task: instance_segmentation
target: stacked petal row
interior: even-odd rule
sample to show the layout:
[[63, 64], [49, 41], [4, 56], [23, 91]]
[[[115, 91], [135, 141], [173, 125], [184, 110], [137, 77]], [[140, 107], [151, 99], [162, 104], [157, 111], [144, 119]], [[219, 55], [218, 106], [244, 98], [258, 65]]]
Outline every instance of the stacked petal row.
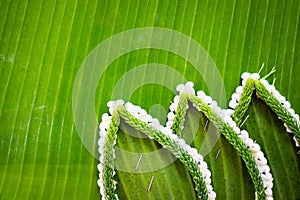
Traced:
[[[195, 148], [191, 148], [184, 140], [180, 138], [175, 134], [172, 133], [172, 129], [169, 127], [164, 127], [160, 125], [159, 120], [150, 116], [145, 110], [140, 107], [128, 102], [124, 105], [126, 110], [133, 116], [137, 119], [151, 127], [155, 130], [160, 132], [178, 146], [182, 152], [178, 154], [184, 154], [183, 152], [189, 156], [190, 156], [190, 161], [193, 162], [200, 172], [201, 172], [202, 176], [200, 175], [205, 183], [208, 199], [215, 199], [216, 195], [211, 184], [211, 173], [208, 168], [207, 163], [203, 160], [203, 156], [199, 154]], [[111, 116], [105, 113], [102, 117], [102, 121], [100, 124], [100, 138], [98, 142], [99, 147], [98, 149], [100, 156], [100, 164], [98, 165], [99, 175], [98, 186], [99, 184], [102, 199], [107, 199], [107, 193], [106, 189], [104, 172], [105, 158], [105, 153], [106, 138], [108, 134], [108, 128], [111, 121]], [[117, 110], [119, 106], [123, 106], [124, 103], [121, 99], [116, 101], [112, 101], [108, 103], [109, 108], [109, 112], [112, 114]], [[115, 198], [118, 199], [117, 194], [115, 194]], [[113, 171], [113, 175], [115, 175], [115, 171]], [[114, 141], [114, 145], [117, 143]], [[115, 158], [115, 155], [112, 156]]]
[[[272, 175], [270, 172], [270, 168], [267, 163], [267, 159], [265, 158], [264, 154], [261, 150], [260, 145], [258, 144], [250, 138], [248, 133], [246, 130], [242, 130], [237, 126], [235, 121], [231, 118], [232, 113], [233, 115], [234, 110], [229, 109], [225, 110], [222, 110], [217, 104], [217, 102], [213, 101], [211, 97], [206, 95], [203, 91], [197, 91], [197, 96], [206, 104], [211, 107], [214, 112], [226, 122], [244, 143], [248, 148], [251, 152], [255, 159], [255, 161], [258, 167], [261, 177], [262, 178], [266, 196], [270, 200], [272, 199], [272, 194], [273, 180]], [[236, 90], [238, 90], [240, 95], [242, 92], [242, 88], [240, 88]], [[257, 78], [257, 75], [255, 75], [255, 78]], [[236, 101], [236, 99], [233, 100]]]
[[[168, 120], [165, 127], [161, 125], [158, 119], [154, 118], [143, 109], [129, 102], [125, 104], [123, 100], [112, 101], [108, 102], [109, 112], [112, 115], [103, 114], [99, 132], [100, 138], [98, 141], [99, 148], [98, 149], [100, 156], [99, 158], [100, 162], [98, 166], [99, 174], [98, 184], [100, 188], [102, 199], [118, 199], [117, 194], [111, 195], [111, 191], [117, 190], [115, 184], [107, 190], [108, 185], [106, 182], [107, 175], [105, 170], [106, 165], [113, 169], [112, 165], [108, 162], [105, 146], [109, 144], [113, 146], [116, 144], [116, 135], [113, 141], [108, 141], [109, 129], [112, 119], [113, 113], [118, 112], [120, 107], [130, 114], [133, 118], [127, 116], [127, 122], [133, 119], [131, 125], [135, 123], [142, 124], [142, 126], [138, 126], [142, 132], [144, 125], [152, 130], [150, 134], [146, 134], [150, 139], [154, 139], [159, 142], [165, 148], [172, 151], [171, 147], [176, 147], [178, 152], [174, 154], [177, 158], [184, 154], [188, 157], [185, 164], [189, 165], [189, 161], [197, 168], [197, 172], [205, 184], [202, 188], [207, 194], [207, 199], [215, 199], [216, 195], [211, 184], [211, 173], [208, 168], [207, 163], [203, 160], [203, 156], [198, 153], [197, 149], [190, 147], [181, 136], [181, 131], [184, 127], [185, 114], [188, 108], [188, 98], [198, 110], [203, 112], [202, 108], [210, 111], [205, 113], [217, 116], [210, 119], [222, 121], [221, 125], [221, 129], [226, 128], [232, 132], [224, 136], [233, 145], [238, 152], [246, 152], [243, 158], [249, 170], [258, 175], [253, 177], [253, 182], [259, 182], [257, 187], [256, 198], [265, 198], [269, 200], [273, 199], [273, 178], [267, 160], [264, 155], [259, 144], [252, 140], [246, 130], [241, 130], [238, 126], [242, 126], [241, 123], [242, 116], [246, 113], [244, 108], [248, 108], [251, 98], [252, 91], [256, 88], [260, 93], [257, 83], [259, 83], [265, 92], [272, 95], [273, 101], [272, 103], [277, 105], [278, 101], [283, 114], [288, 113], [286, 118], [276, 112], [280, 119], [285, 118], [291, 119], [291, 123], [285, 119], [284, 124], [288, 132], [294, 133], [296, 146], [298, 146], [300, 125], [299, 115], [291, 108], [291, 104], [277, 90], [264, 79], [260, 79], [260, 75], [256, 73], [251, 74], [246, 72], [241, 75], [242, 81], [242, 85], [237, 87], [229, 103], [230, 109], [222, 110], [213, 99], [202, 91], [198, 91], [195, 97], [194, 83], [190, 82], [178, 85], [176, 88], [179, 94], [174, 97], [174, 101], [169, 108], [170, 111], [167, 116]], [[112, 169], [110, 178], [117, 174]], [[115, 153], [113, 149], [111, 158], [115, 160]], [[246, 157], [251, 160], [252, 165], [248, 165]], [[242, 144], [242, 146], [234, 145], [235, 142]], [[195, 98], [201, 99], [200, 104]], [[161, 143], [159, 139], [166, 140]], [[123, 117], [121, 111], [119, 117]], [[236, 138], [230, 141], [230, 137]], [[205, 106], [201, 108], [204, 102]]]

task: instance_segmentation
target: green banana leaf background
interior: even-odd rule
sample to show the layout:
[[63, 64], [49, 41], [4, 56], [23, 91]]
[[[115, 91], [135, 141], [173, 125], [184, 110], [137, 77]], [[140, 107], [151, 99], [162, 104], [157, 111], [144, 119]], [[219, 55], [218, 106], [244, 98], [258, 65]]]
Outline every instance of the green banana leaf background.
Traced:
[[[277, 72], [269, 77], [270, 82], [276, 79], [275, 86], [291, 103], [296, 112], [300, 114], [300, 47], [300, 28], [299, 23], [300, 1], [296, 0], [240, 0], [199, 1], [191, 0], [134, 0], [130, 1], [78, 0], [56, 1], [48, 0], [0, 0], [0, 200], [23, 199], [100, 199], [100, 193], [97, 183], [98, 175], [97, 165], [99, 161], [83, 145], [74, 122], [72, 107], [72, 98], [75, 79], [82, 63], [92, 50], [99, 44], [114, 35], [131, 29], [149, 27], [158, 27], [177, 31], [193, 39], [201, 45], [214, 61], [221, 76], [226, 90], [226, 103], [241, 81], [240, 76], [243, 71], [258, 72], [263, 62], [265, 66], [260, 74], [265, 75], [275, 66]], [[253, 100], [247, 113], [250, 117], [242, 127], [249, 131], [250, 136], [260, 144], [267, 157], [274, 179], [274, 199], [300, 199], [300, 156], [291, 136], [286, 131], [282, 123], [266, 104], [253, 94]], [[117, 170], [117, 193], [121, 199], [196, 199], [192, 180], [184, 166], [177, 160], [162, 168], [151, 172], [136, 173]], [[96, 114], [100, 123], [102, 113], [109, 112], [105, 102], [110, 100], [115, 86], [122, 76], [139, 65], [150, 63], [157, 63], [169, 66], [187, 79], [195, 83], [195, 88], [209, 93], [207, 86], [192, 64], [176, 54], [158, 49], [138, 49], [121, 56], [108, 66], [101, 77], [96, 90], [95, 103]], [[221, 136], [205, 157], [212, 174], [212, 182], [218, 199], [254, 199], [254, 188], [246, 168], [241, 159], [225, 139]], [[144, 108], [165, 123], [169, 106], [174, 96], [174, 92], [159, 84], [143, 84], [133, 92], [130, 101]], [[159, 144], [147, 138], [135, 137], [129, 134], [136, 132], [122, 123], [123, 128], [118, 133], [117, 147], [132, 152], [151, 152], [161, 148]], [[207, 119], [193, 108], [189, 108], [185, 122], [184, 137], [194, 136], [191, 146], [201, 149], [205, 134], [204, 127]], [[134, 168], [137, 162], [116, 157], [124, 166]], [[150, 192], [146, 191], [153, 175], [155, 177]], [[95, 132], [94, 140], [96, 144], [99, 135]], [[165, 157], [156, 157], [162, 163]], [[139, 80], [142, 84], [147, 74]], [[157, 74], [163, 78], [169, 74]], [[141, 161], [141, 168], [147, 163]]]

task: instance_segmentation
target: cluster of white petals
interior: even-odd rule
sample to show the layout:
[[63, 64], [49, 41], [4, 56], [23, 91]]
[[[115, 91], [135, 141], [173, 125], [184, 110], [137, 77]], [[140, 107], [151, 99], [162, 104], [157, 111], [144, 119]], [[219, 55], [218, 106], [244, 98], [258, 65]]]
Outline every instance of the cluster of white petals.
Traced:
[[139, 106], [131, 104], [133, 103], [127, 102], [125, 105], [126, 110], [130, 112], [130, 114], [131, 114], [136, 118], [137, 118], [146, 123], [151, 123], [152, 121], [152, 116], [147, 113], [146, 110], [143, 109]]
[[[210, 106], [214, 111], [216, 113], [229, 125], [238, 136], [246, 145], [251, 152], [254, 157], [263, 181], [264, 186], [267, 197], [272, 198], [272, 194], [273, 180], [272, 175], [270, 172], [270, 168], [267, 163], [267, 159], [265, 158], [264, 154], [261, 150], [259, 144], [258, 144], [250, 138], [248, 132], [245, 130], [240, 130], [240, 129], [232, 118], [231, 115], [233, 114], [234, 110], [231, 109], [223, 110], [219, 107], [215, 101], [214, 101], [202, 91], [197, 91], [197, 95], [202, 101], [203, 102]], [[242, 93], [242, 88], [237, 88], [236, 92], [241, 95]]]
[[251, 73], [253, 74], [246, 72], [245, 72], [241, 75], [242, 81], [242, 86], [245, 86], [248, 79], [250, 78], [254, 80], [259, 80], [260, 78], [260, 77], [259, 73]]
[[[281, 104], [293, 117], [299, 128], [300, 124], [299, 115], [295, 113], [294, 109], [291, 108], [291, 105], [289, 101], [287, 101], [285, 97], [281, 95], [279, 91], [274, 87], [274, 85], [269, 84], [267, 80], [263, 79], [259, 81], [265, 86], [265, 87]], [[233, 109], [235, 109], [237, 106], [243, 93], [244, 87], [248, 79], [250, 78], [254, 80], [259, 80], [260, 76], [258, 73], [251, 73], [245, 72], [241, 75], [242, 81], [242, 86], [238, 86], [236, 89], [235, 93], [232, 94], [231, 99], [229, 103], [229, 107]], [[286, 127], [287, 132], [292, 132], [288, 126], [284, 122], [285, 129]], [[299, 147], [300, 146], [297, 141], [295, 136], [294, 140], [297, 147]]]
[[232, 94], [231, 99], [229, 103], [229, 107], [233, 109], [235, 109], [237, 106], [241, 98], [244, 88], [244, 86], [239, 86], [235, 89], [237, 90]]
[[[269, 84], [267, 80], [263, 79], [259, 81], [265, 86], [265, 87], [281, 104], [293, 117], [299, 128], [300, 126], [300, 122], [299, 115], [295, 113], [294, 109], [291, 108], [291, 103], [288, 101], [287, 101], [285, 97], [281, 95], [279, 91], [277, 90], [276, 89], [274, 85]], [[241, 75], [242, 81], [242, 86], [238, 86], [236, 89], [235, 93], [233, 94], [229, 103], [229, 107], [235, 109], [238, 104], [240, 99], [243, 92], [243, 90], [247, 80], [250, 78], [254, 80], [258, 80], [260, 77], [258, 73], [255, 73], [251, 74], [247, 72], [245, 72]], [[292, 132], [288, 126], [284, 122], [285, 129], [286, 127], [287, 132]], [[298, 140], [297, 142], [296, 137], [293, 138], [297, 147], [299, 147]]]
[[[171, 129], [173, 124], [174, 119], [176, 114], [176, 112], [180, 99], [180, 95], [185, 94], [190, 94], [195, 95], [194, 84], [193, 82], [188, 82], [184, 84], [179, 84], [176, 88], [176, 89], [178, 92], [180, 94], [175, 96], [173, 101], [169, 107], [170, 112], [168, 113], [167, 118], [166, 126]], [[181, 128], [181, 130], [185, 127], [183, 126], [179, 128]], [[188, 109], [188, 105], [186, 105], [187, 107]], [[183, 120], [185, 120], [184, 118]]]
[[[102, 116], [102, 120], [99, 126], [99, 135], [100, 137], [98, 141], [98, 146], [99, 160], [100, 162], [97, 167], [99, 172], [99, 178], [97, 182], [98, 185], [100, 189], [100, 193], [102, 198], [102, 200], [105, 200], [106, 199], [104, 182], [103, 178], [104, 178], [103, 170], [104, 166], [104, 147], [106, 142], [106, 138], [111, 121], [112, 117], [106, 113], [105, 112]], [[119, 105], [115, 105], [117, 104], [112, 102], [112, 103], [109, 104], [116, 109], [116, 107]], [[115, 175], [115, 171], [113, 171], [113, 175]], [[116, 194], [116, 199], [118, 199], [118, 197]], [[116, 139], [114, 142], [115, 145], [116, 141]], [[121, 102], [119, 100], [118, 104]], [[111, 113], [115, 110], [111, 110], [112, 111]], [[115, 157], [114, 151], [113, 154]], [[114, 189], [116, 189], [116, 184], [115, 187]]]
[[195, 91], [193, 87], [194, 87], [194, 83], [192, 82], [188, 82], [185, 84], [179, 84], [176, 88], [176, 89], [179, 93], [179, 95], [184, 94], [182, 93], [190, 94], [194, 95], [195, 93]]
[[[195, 95], [194, 84], [193, 82], [188, 82], [185, 84], [181, 84], [176, 87], [176, 89], [179, 93], [180, 94], [178, 95], [174, 97], [174, 102], [169, 106], [170, 111], [168, 114], [168, 120], [166, 124], [166, 129], [165, 127], [162, 131], [163, 133], [168, 136], [180, 145], [186, 152], [190, 154], [193, 159], [197, 164], [203, 176], [204, 180], [206, 184], [206, 188], [208, 193], [208, 199], [214, 199], [216, 198], [216, 194], [213, 190], [213, 188], [211, 184], [211, 173], [207, 166], [207, 163], [203, 160], [203, 156], [202, 155], [198, 153], [197, 149], [193, 148], [192, 148], [187, 144], [186, 144], [184, 140], [180, 138], [176, 135], [172, 133], [172, 129], [173, 121], [175, 117], [177, 108], [180, 100], [180, 95], [185, 94], [190, 94]], [[217, 103], [213, 101], [211, 97], [207, 96], [207, 102], [209, 102], [213, 105]], [[185, 128], [182, 125], [181, 129]], [[188, 109], [188, 105], [186, 105], [187, 107]]]
[[[166, 128], [167, 127], [171, 129], [172, 129], [173, 122], [175, 117], [177, 108], [180, 100], [180, 95], [185, 94], [190, 94], [195, 95], [194, 84], [193, 82], [188, 82], [185, 84], [179, 84], [176, 88], [176, 89], [178, 92], [180, 94], [175, 96], [173, 101], [169, 107], [169, 112], [167, 116]], [[182, 125], [181, 130], [185, 127], [183, 126]], [[188, 105], [186, 105], [187, 107], [188, 109]], [[184, 118], [183, 120], [185, 120]]]
[[[248, 132], [239, 128], [231, 117], [241, 98], [245, 86], [248, 79], [259, 80], [261, 76], [257, 73], [249, 74], [251, 73], [246, 72], [241, 75], [242, 81], [242, 85], [237, 87], [231, 98], [229, 105], [230, 109], [223, 110], [219, 107], [216, 101], [202, 91], [197, 91], [197, 97], [201, 99], [202, 102], [206, 104], [220, 117], [228, 124], [248, 148], [254, 157], [263, 181], [266, 196], [268, 200], [273, 200], [273, 191], [272, 193], [273, 182], [273, 178], [266, 159], [258, 143], [257, 143], [250, 138]], [[176, 134], [172, 133], [172, 127], [180, 99], [181, 94], [190, 94], [195, 95], [194, 84], [193, 82], [188, 82], [185, 84], [179, 84], [176, 88], [179, 94], [174, 97], [174, 99], [169, 108], [170, 112], [168, 113], [166, 127], [162, 126], [157, 118], [153, 118], [143, 109], [139, 106], [134, 105], [128, 101], [125, 105], [126, 110], [130, 112], [133, 116], [142, 121], [163, 134], [179, 145], [180, 148], [191, 156], [193, 162], [197, 164], [206, 184], [206, 188], [208, 192], [208, 199], [215, 199], [216, 195], [211, 184], [211, 173], [208, 168], [207, 163], [203, 160], [203, 156], [194, 148], [187, 144], [184, 139], [178, 137]], [[98, 149], [100, 156], [100, 164], [98, 164], [99, 176], [98, 184], [100, 188], [100, 192], [103, 198], [105, 195], [103, 180], [103, 163], [104, 159], [103, 155], [104, 151], [104, 146], [109, 125], [112, 117], [107, 114], [103, 114], [99, 132], [100, 138], [98, 141], [99, 148]], [[300, 127], [299, 117], [291, 107], [291, 104], [276, 90], [274, 86], [269, 84], [266, 80], [260, 80], [261, 82], [266, 88], [281, 104], [294, 118], [294, 119]], [[124, 105], [124, 101], [122, 100], [108, 102], [110, 115], [117, 109], [119, 105]], [[292, 131], [284, 124], [288, 132]], [[299, 145], [295, 137], [294, 138], [297, 147]]]
[[[177, 110], [180, 99], [180, 96], [178, 95], [177, 94], [174, 98], [173, 102], [170, 104], [169, 108], [169, 112], [167, 116], [166, 128], [167, 127], [171, 129], [172, 129], [173, 122], [176, 114], [176, 110]], [[182, 83], [181, 85], [183, 85]]]
[[257, 73], [249, 74], [251, 73], [245, 72], [241, 75], [242, 81], [242, 85], [237, 87], [234, 93], [232, 94], [231, 99], [229, 103], [229, 107], [233, 109], [235, 109], [237, 106], [241, 98], [242, 94], [244, 90], [244, 88], [248, 79], [250, 78], [254, 80], [258, 80], [260, 77], [261, 76]]
[[117, 110], [117, 109], [119, 105], [123, 105], [124, 104], [124, 100], [120, 99], [119, 100], [113, 101], [109, 101], [107, 104], [107, 105], [109, 108], [109, 113], [112, 115], [115, 110]]
[[[178, 95], [177, 94], [174, 98], [173, 102], [170, 104], [169, 108], [169, 112], [167, 116], [166, 128], [167, 126], [170, 129], [172, 129], [173, 123], [176, 115], [176, 111], [178, 107], [178, 105], [180, 101], [180, 96]], [[179, 128], [181, 128], [182, 131], [184, 127], [183, 125]], [[188, 109], [188, 105], [186, 105], [186, 109]], [[185, 121], [185, 118], [183, 118], [183, 121]], [[191, 83], [190, 81], [189, 83]], [[183, 85], [182, 83], [181, 85]]]

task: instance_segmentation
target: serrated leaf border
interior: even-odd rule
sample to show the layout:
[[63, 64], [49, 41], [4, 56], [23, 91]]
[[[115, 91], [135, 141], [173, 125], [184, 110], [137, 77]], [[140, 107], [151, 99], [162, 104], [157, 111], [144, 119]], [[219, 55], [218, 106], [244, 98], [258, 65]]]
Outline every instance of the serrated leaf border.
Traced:
[[286, 100], [286, 98], [280, 94], [280, 92], [276, 89], [274, 85], [269, 84], [265, 78], [259, 79], [260, 77], [259, 73], [255, 73], [251, 74], [246, 72], [241, 75], [242, 81], [242, 85], [237, 87], [235, 93], [233, 93], [230, 101], [228, 106], [235, 110], [232, 117], [238, 125], [240, 125], [247, 110], [250, 104], [252, 95], [255, 90], [257, 97], [262, 99], [275, 113], [282, 122], [283, 122], [287, 132], [294, 134], [295, 145], [299, 148], [300, 140], [300, 126], [299, 115], [295, 113], [294, 109], [291, 106], [290, 102]]
[[[197, 197], [200, 199], [214, 199], [216, 195], [211, 185], [211, 172], [208, 170], [206, 162], [203, 160], [203, 156], [199, 154], [195, 148], [191, 148], [183, 139], [172, 133], [172, 131], [166, 127], [162, 127], [159, 123], [158, 120], [145, 113], [146, 111], [137, 106], [135, 106], [130, 103], [125, 104], [125, 106], [121, 105], [115, 104], [118, 105], [116, 110], [112, 110], [112, 116], [108, 116], [108, 114], [104, 114], [103, 118], [107, 123], [100, 124], [100, 134], [101, 136], [98, 142], [100, 155], [100, 164], [98, 164], [99, 176], [98, 184], [100, 187], [100, 192], [102, 196], [102, 199], [118, 199], [117, 195], [113, 192], [116, 188], [113, 181], [113, 177], [115, 173], [113, 165], [115, 155], [113, 147], [116, 143], [118, 126], [120, 118], [123, 118], [126, 123], [147, 135], [151, 139], [153, 139], [159, 143], [165, 148], [167, 149], [183, 163], [187, 168], [192, 177], [195, 184], [195, 189], [197, 193]], [[139, 112], [134, 113], [134, 109], [139, 110]], [[136, 115], [140, 115], [140, 117], [135, 117]], [[144, 119], [141, 115], [145, 115]]]
[[114, 163], [115, 155], [113, 147], [116, 143], [118, 126], [120, 118], [123, 118], [129, 125], [146, 134], [150, 139], [154, 139], [171, 152], [187, 167], [192, 177], [195, 184], [195, 190], [199, 199], [215, 199], [216, 195], [211, 184], [211, 174], [207, 167], [206, 163], [196, 149], [192, 148], [181, 138], [180, 138], [189, 101], [211, 121], [235, 149], [241, 157], [245, 164], [253, 182], [255, 189], [255, 195], [256, 199], [273, 199], [273, 178], [265, 157], [258, 144], [250, 138], [248, 132], [239, 128], [243, 118], [250, 104], [253, 91], [256, 90], [258, 97], [262, 99], [277, 115], [283, 122], [288, 132], [293, 133], [296, 145], [297, 147], [300, 140], [300, 128], [299, 117], [291, 107], [290, 103], [271, 85], [263, 78], [261, 80], [258, 73], [251, 74], [246, 72], [241, 75], [242, 81], [242, 85], [238, 86], [229, 103], [229, 107], [234, 108], [225, 110], [221, 109], [213, 99], [200, 90], [195, 94], [192, 82], [178, 85], [176, 89], [180, 93], [174, 97], [174, 101], [170, 106], [170, 110], [166, 127], [163, 127], [156, 118], [152, 118], [145, 110], [128, 102], [123, 106], [124, 102], [120, 100], [108, 103], [109, 109], [111, 116], [106, 113], [102, 115], [102, 121], [100, 124], [100, 138], [98, 142], [99, 147], [100, 161], [98, 165], [99, 177], [98, 183], [102, 199], [119, 199], [115, 191], [116, 185], [113, 179], [115, 173], [113, 163]]

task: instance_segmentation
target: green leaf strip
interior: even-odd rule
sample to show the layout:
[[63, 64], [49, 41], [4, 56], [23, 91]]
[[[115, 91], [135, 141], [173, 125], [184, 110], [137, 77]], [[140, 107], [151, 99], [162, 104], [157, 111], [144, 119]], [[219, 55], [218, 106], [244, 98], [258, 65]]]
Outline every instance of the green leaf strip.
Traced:
[[232, 117], [238, 126], [240, 126], [241, 125], [243, 121], [243, 117], [244, 117], [247, 110], [251, 102], [252, 95], [254, 88], [254, 83], [253, 79], [248, 79], [247, 82], [243, 88], [243, 86], [239, 86], [236, 88], [236, 92], [232, 95], [232, 98], [229, 104], [230, 107], [235, 109], [233, 114]]
[[290, 102], [286, 100], [274, 86], [268, 83], [264, 78], [260, 79], [260, 74], [256, 73], [251, 74], [246, 72], [241, 75], [242, 81], [242, 86], [238, 86], [230, 101], [229, 106], [235, 110], [232, 116], [238, 125], [241, 123], [250, 103], [253, 90], [256, 90], [258, 98], [260, 98], [274, 111], [278, 118], [282, 120], [286, 128], [287, 132], [294, 134], [294, 140], [297, 147], [299, 147], [300, 141], [300, 126], [299, 115], [295, 113], [294, 109], [291, 106]]
[[[102, 121], [100, 124], [100, 138], [98, 142], [99, 148], [98, 150], [100, 155], [100, 164], [98, 165], [99, 175], [98, 186], [99, 184], [102, 199], [119, 199], [115, 191], [116, 188], [114, 184], [113, 177], [115, 174], [113, 167], [113, 159], [115, 158], [115, 154], [113, 147], [116, 143], [117, 133], [119, 122], [117, 118], [123, 118], [126, 123], [145, 134], [151, 139], [155, 140], [172, 153], [186, 166], [193, 179], [195, 186], [195, 188], [198, 199], [215, 199], [216, 195], [211, 184], [211, 173], [207, 167], [207, 163], [203, 160], [203, 156], [199, 154], [195, 148], [191, 148], [184, 140], [180, 138], [175, 134], [174, 135], [169, 127], [164, 127], [160, 125], [158, 119], [154, 118], [147, 114], [145, 110], [129, 102], [124, 105], [122, 100], [107, 103], [110, 107], [110, 113], [113, 113], [111, 118], [108, 114], [102, 116]], [[111, 121], [107, 120], [111, 119]]]
[[169, 108], [170, 111], [167, 116], [168, 120], [166, 123], [166, 126], [172, 129], [172, 132], [180, 137], [181, 137], [181, 131], [183, 131], [186, 112], [189, 106], [188, 105], [188, 99], [186, 94], [195, 94], [194, 86], [194, 82], [188, 82], [185, 84], [179, 84], [176, 88], [176, 90], [180, 93], [174, 97], [174, 103], [173, 101]]
[[291, 106], [290, 102], [277, 91], [273, 85], [269, 85], [269, 84], [266, 80], [263, 80], [259, 81], [255, 81], [255, 87], [259, 97], [260, 98], [275, 112], [278, 117], [278, 118], [282, 120], [287, 131], [288, 132], [293, 134], [296, 146], [299, 147], [300, 141], [300, 126], [299, 115], [295, 113], [294, 109]]
[[[194, 85], [191, 81], [187, 83], [178, 85], [176, 89], [179, 93], [179, 95], [175, 96], [174, 101], [170, 106], [170, 111], [168, 115], [168, 119], [167, 126], [173, 128], [173, 133], [177, 134], [174, 130], [180, 132], [183, 128], [183, 124], [189, 99], [199, 111], [203, 112], [206, 117], [214, 123], [214, 124], [230, 143], [235, 148], [246, 164], [246, 166], [251, 176], [255, 186], [257, 199], [266, 199], [264, 198], [272, 199], [272, 194], [273, 180], [272, 175], [270, 172], [270, 168], [267, 164], [267, 160], [264, 155], [264, 153], [260, 150], [260, 146], [250, 138], [248, 132], [244, 130], [241, 130], [230, 116], [233, 110], [222, 110], [213, 99], [202, 91], [198, 91], [196, 97], [195, 94]], [[255, 82], [249, 80], [249, 83], [247, 88], [245, 94], [250, 94], [250, 98], [246, 97], [241, 98], [245, 104], [249, 104], [251, 100], [251, 96]], [[240, 103], [241, 110], [244, 106]], [[178, 126], [179, 123], [181, 127]]]
[[272, 199], [272, 194], [273, 180], [272, 175], [270, 172], [270, 168], [267, 164], [267, 160], [264, 156], [263, 152], [260, 150], [260, 146], [251, 139], [247, 131], [239, 129], [236, 124], [230, 116], [223, 110], [219, 107], [215, 101], [211, 101], [210, 97], [205, 95], [204, 91], [198, 91], [197, 94], [199, 96], [189, 95], [189, 99], [196, 107], [200, 111], [210, 120], [228, 141], [236, 150], [243, 160], [250, 175], [255, 188], [256, 194], [256, 199]]
[[99, 126], [100, 130], [99, 133], [100, 137], [98, 141], [98, 151], [100, 154], [99, 160], [100, 162], [97, 167], [99, 172], [99, 178], [97, 182], [99, 186], [102, 199], [119, 199], [115, 192], [116, 188], [116, 183], [113, 178], [116, 173], [114, 169], [115, 150], [113, 148], [116, 143], [118, 127], [120, 122], [119, 115], [117, 112], [113, 112], [113, 116], [110, 116], [106, 113], [102, 115], [102, 121]]
[[[113, 147], [116, 143], [117, 133], [119, 122], [119, 118], [122, 117], [126, 123], [145, 134], [151, 139], [153, 139], [174, 154], [188, 169], [194, 181], [198, 199], [214, 199], [216, 195], [211, 185], [210, 172], [207, 168], [206, 163], [196, 149], [190, 147], [180, 136], [183, 128], [186, 111], [188, 108], [188, 100], [212, 122], [229, 142], [237, 151], [245, 163], [253, 182], [256, 192], [256, 199], [273, 199], [272, 194], [273, 180], [270, 168], [267, 164], [267, 160], [261, 150], [259, 145], [250, 138], [248, 132], [240, 129], [237, 125], [241, 123], [242, 118], [251, 101], [251, 96], [255, 86], [264, 98], [268, 98], [269, 93], [265, 86], [257, 81], [260, 76], [256, 73], [249, 78], [248, 74], [243, 74], [244, 79], [241, 86], [236, 89], [236, 95], [232, 95], [230, 106], [237, 110], [223, 110], [218, 106], [216, 101], [214, 101], [202, 91], [198, 91], [196, 97], [193, 83], [189, 82], [185, 84], [181, 84], [176, 88], [180, 95], [175, 96], [174, 101], [170, 106], [170, 111], [168, 118], [167, 126], [163, 127], [156, 118], [152, 118], [145, 110], [129, 102], [124, 105], [123, 100], [112, 101], [108, 103], [109, 111], [112, 115], [104, 114], [100, 126], [100, 138], [98, 142], [99, 146], [100, 162], [98, 166], [99, 172], [99, 177], [98, 184], [103, 199], [115, 199], [119, 198], [115, 192], [116, 187], [113, 180], [115, 173], [113, 166], [115, 156]], [[289, 120], [286, 124], [294, 130], [293, 121]], [[278, 110], [279, 116], [286, 116], [285, 112], [281, 113]], [[271, 99], [270, 104], [274, 106], [274, 100]], [[234, 118], [238, 123], [233, 120]]]

